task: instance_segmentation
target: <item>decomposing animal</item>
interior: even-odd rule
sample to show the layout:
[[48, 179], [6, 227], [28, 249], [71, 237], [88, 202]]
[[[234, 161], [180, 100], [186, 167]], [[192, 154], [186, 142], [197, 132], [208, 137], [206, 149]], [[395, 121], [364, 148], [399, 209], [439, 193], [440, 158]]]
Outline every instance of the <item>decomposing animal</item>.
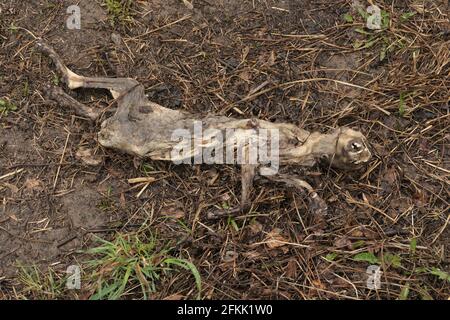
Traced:
[[[366, 139], [361, 132], [345, 127], [338, 128], [328, 134], [316, 132], [311, 133], [292, 124], [271, 122], [257, 119], [239, 119], [218, 115], [201, 116], [180, 110], [169, 109], [147, 99], [143, 85], [131, 78], [84, 77], [68, 69], [53, 49], [40, 39], [36, 45], [42, 52], [50, 57], [69, 89], [86, 88], [97, 88], [108, 89], [117, 103], [117, 108], [113, 116], [103, 121], [98, 136], [98, 141], [102, 146], [115, 149], [141, 157], [146, 157], [155, 160], [178, 161], [197, 156], [203, 150], [192, 147], [198, 139], [193, 131], [196, 123], [200, 123], [205, 132], [225, 133], [228, 129], [238, 129], [233, 131], [232, 138], [236, 139], [245, 130], [250, 130], [252, 136], [265, 130], [275, 130], [278, 134], [278, 157], [280, 165], [289, 165], [312, 166], [320, 159], [326, 159], [331, 166], [350, 170], [359, 168], [370, 160], [371, 156]], [[308, 191], [311, 207], [315, 213], [325, 213], [326, 205], [308, 183], [299, 177], [275, 173], [264, 177], [276, 182], [282, 182], [299, 189]], [[101, 115], [100, 111], [80, 103], [57, 87], [52, 87], [50, 91], [50, 98], [62, 105], [73, 108], [77, 114], [95, 121]], [[260, 163], [244, 162], [241, 165], [242, 190], [240, 208], [225, 212], [227, 214], [248, 208], [253, 181]], [[181, 129], [192, 134], [190, 140], [184, 145], [188, 152], [184, 152], [181, 156], [174, 155], [173, 150], [181, 142], [173, 138], [174, 131]], [[201, 137], [200, 146], [212, 148], [217, 142], [211, 134]], [[244, 155], [245, 160], [249, 158], [248, 145], [244, 145], [247, 151]], [[230, 146], [230, 142], [225, 142], [226, 147]], [[211, 217], [220, 216], [212, 213]]]

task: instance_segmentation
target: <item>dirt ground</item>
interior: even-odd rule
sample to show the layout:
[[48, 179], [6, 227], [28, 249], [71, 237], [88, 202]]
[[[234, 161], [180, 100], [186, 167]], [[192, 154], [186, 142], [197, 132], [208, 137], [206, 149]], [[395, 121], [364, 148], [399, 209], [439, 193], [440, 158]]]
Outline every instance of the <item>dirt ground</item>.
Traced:
[[[97, 290], [95, 278], [86, 266], [86, 250], [98, 246], [98, 238], [113, 240], [119, 234], [152, 233], [160, 243], [172, 243], [171, 256], [190, 261], [197, 268], [202, 280], [201, 298], [212, 299], [446, 299], [450, 297], [449, 199], [450, 29], [448, 1], [373, 1], [387, 13], [384, 29], [377, 33], [364, 28], [364, 18], [357, 8], [370, 5], [364, 1], [292, 0], [193, 0], [191, 8], [181, 0], [116, 1], [118, 10], [111, 10], [111, 1], [1, 0], [0, 5], [0, 98], [4, 105], [0, 113], [0, 299], [66, 298], [89, 299]], [[360, 172], [343, 172], [318, 166], [305, 170], [295, 167], [283, 169], [293, 174], [302, 174], [330, 206], [325, 224], [318, 225], [308, 209], [305, 195], [281, 185], [258, 182], [252, 195], [252, 210], [243, 216], [219, 220], [207, 220], [206, 212], [212, 208], [238, 205], [240, 194], [240, 168], [232, 166], [182, 165], [139, 159], [100, 147], [95, 138], [100, 124], [86, 121], [46, 98], [46, 85], [62, 85], [49, 60], [34, 48], [36, 36], [49, 42], [72, 70], [87, 76], [132, 77], [144, 84], [151, 100], [173, 109], [294, 123], [306, 129], [325, 131], [344, 125], [358, 128], [368, 137], [375, 158]], [[193, 299], [197, 296], [195, 280], [190, 271], [181, 268], [160, 277], [150, 298]], [[113, 101], [106, 91], [78, 90], [69, 94], [90, 106], [107, 109]], [[56, 289], [51, 283], [65, 280], [68, 265], [82, 265], [83, 277], [81, 290]], [[77, 3], [81, 11], [81, 30], [66, 29], [67, 6]], [[92, 147], [102, 163], [98, 166], [86, 166], [76, 154], [80, 147]], [[381, 285], [376, 291], [367, 288], [368, 265], [381, 266]], [[148, 176], [156, 178], [151, 184], [130, 184], [127, 179]], [[121, 298], [142, 298], [141, 292], [132, 285]], [[34, 284], [30, 283], [27, 270], [35, 270]]]

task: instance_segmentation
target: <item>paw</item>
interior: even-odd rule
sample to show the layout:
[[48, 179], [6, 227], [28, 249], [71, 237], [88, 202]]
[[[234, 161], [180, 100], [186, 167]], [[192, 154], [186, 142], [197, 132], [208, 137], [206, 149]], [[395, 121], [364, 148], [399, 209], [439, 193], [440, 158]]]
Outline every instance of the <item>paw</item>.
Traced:
[[325, 201], [315, 192], [313, 192], [310, 196], [310, 201], [309, 208], [314, 215], [319, 216], [323, 216], [327, 215], [328, 207]]

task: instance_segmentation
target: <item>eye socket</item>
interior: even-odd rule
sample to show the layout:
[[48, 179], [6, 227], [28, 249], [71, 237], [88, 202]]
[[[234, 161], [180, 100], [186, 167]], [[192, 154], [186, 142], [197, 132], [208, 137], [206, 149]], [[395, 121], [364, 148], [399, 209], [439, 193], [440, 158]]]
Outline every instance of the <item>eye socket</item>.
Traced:
[[357, 152], [362, 151], [363, 147], [363, 145], [361, 143], [354, 141], [352, 143], [351, 141], [350, 147], [351, 151]]

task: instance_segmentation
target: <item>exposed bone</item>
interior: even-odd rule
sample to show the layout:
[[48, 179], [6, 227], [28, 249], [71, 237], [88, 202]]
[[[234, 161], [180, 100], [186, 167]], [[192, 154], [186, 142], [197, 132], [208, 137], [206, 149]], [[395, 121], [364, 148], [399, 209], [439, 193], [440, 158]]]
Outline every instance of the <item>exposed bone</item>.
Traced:
[[[128, 78], [85, 77], [78, 75], [67, 68], [54, 50], [40, 40], [37, 47], [52, 59], [63, 79], [70, 88], [100, 88], [109, 89], [118, 105], [115, 115], [103, 121], [98, 137], [99, 143], [104, 147], [117, 149], [127, 153], [156, 160], [177, 161], [189, 160], [202, 155], [203, 150], [191, 146], [200, 143], [203, 147], [213, 148], [219, 144], [212, 135], [203, 136], [201, 141], [195, 141], [194, 127], [196, 123], [201, 123], [204, 133], [208, 132], [212, 129], [225, 135], [227, 129], [237, 129], [231, 137], [225, 141], [225, 149], [236, 147], [230, 141], [241, 138], [245, 133], [255, 137], [264, 129], [279, 129], [279, 159], [281, 165], [291, 165], [312, 166], [320, 159], [327, 159], [332, 166], [347, 169], [355, 169], [368, 162], [371, 157], [365, 138], [361, 132], [344, 127], [339, 128], [328, 134], [316, 132], [311, 133], [292, 124], [284, 123], [274, 123], [257, 119], [243, 119], [214, 115], [200, 116], [184, 111], [169, 109], [148, 100], [143, 87], [138, 81]], [[306, 189], [309, 194], [313, 211], [323, 215], [326, 211], [326, 205], [310, 185], [297, 177], [291, 177], [284, 175], [267, 176], [271, 180], [285, 183], [299, 189]], [[242, 197], [240, 209], [227, 210], [222, 213], [211, 214], [212, 218], [234, 213], [249, 207], [253, 178], [256, 173], [257, 165], [245, 163], [242, 167]], [[191, 140], [185, 142], [189, 153], [174, 157], [172, 150], [180, 143], [171, 137], [176, 129], [186, 129], [190, 134]], [[72, 98], [71, 103], [77, 111], [93, 119], [97, 118], [100, 114], [78, 103], [74, 103]], [[57, 101], [65, 105], [64, 101], [56, 97]]]

